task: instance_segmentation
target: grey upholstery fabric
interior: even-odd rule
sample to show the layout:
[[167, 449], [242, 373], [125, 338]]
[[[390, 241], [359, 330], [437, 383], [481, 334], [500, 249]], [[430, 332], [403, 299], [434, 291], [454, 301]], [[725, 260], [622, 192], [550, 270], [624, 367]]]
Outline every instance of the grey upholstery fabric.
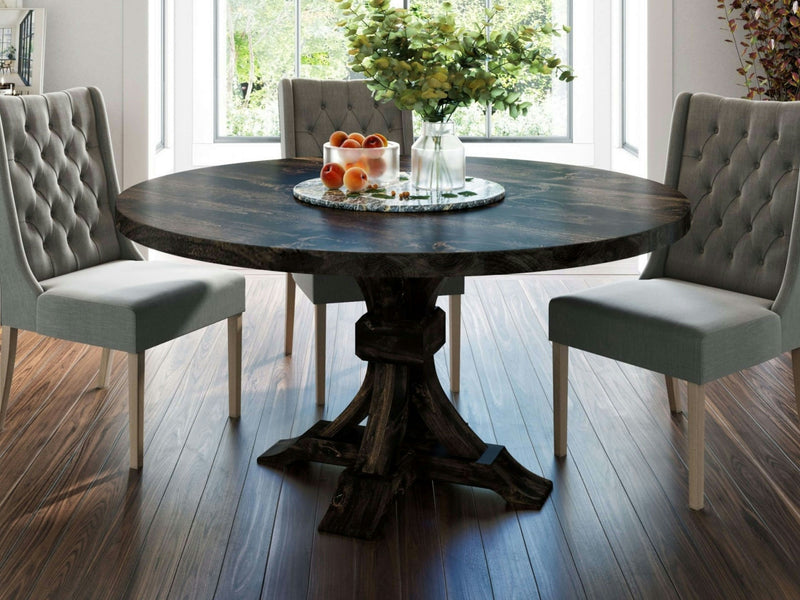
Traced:
[[88, 88], [55, 94], [1, 98], [0, 117], [3, 122], [8, 166], [24, 250], [31, 270], [38, 281], [119, 258], [120, 250], [108, 199], [108, 186], [99, 145], [93, 105]]
[[346, 81], [303, 79], [281, 79], [279, 90], [279, 103], [281, 130], [281, 148], [283, 157], [322, 157], [323, 145], [334, 131], [359, 132], [364, 134], [379, 133], [400, 144], [400, 154], [410, 154], [413, 137], [410, 112], [402, 112], [390, 103], [377, 103], [363, 80]]
[[761, 362], [800, 345], [800, 300], [797, 279], [800, 257], [797, 201], [800, 158], [800, 102], [778, 103], [728, 99], [706, 94], [682, 94], [676, 101], [670, 143], [666, 182], [678, 187], [693, 203], [693, 220], [689, 233], [678, 242], [653, 254], [640, 280], [555, 298], [550, 302], [550, 339], [564, 345], [576, 347], [641, 366], [699, 384]]
[[38, 331], [45, 335], [133, 353], [141, 351], [244, 311], [245, 279], [235, 272], [192, 265], [139, 261], [114, 261], [40, 282], [44, 290], [36, 305]]
[[780, 353], [780, 317], [769, 309], [772, 301], [707, 286], [666, 278], [660, 278], [607, 285], [554, 299], [550, 305], [550, 339], [564, 344], [696, 383], [704, 383], [772, 358]]
[[0, 292], [0, 324], [34, 331], [60, 338], [136, 353], [188, 332], [244, 311], [244, 277], [222, 269], [144, 262], [132, 243], [118, 234], [114, 225], [115, 202], [119, 190], [105, 108], [100, 91], [94, 88], [80, 88], [42, 95], [0, 98]]
[[693, 220], [690, 233], [670, 247], [664, 268], [664, 275], [771, 299], [775, 298], [781, 283], [787, 259], [790, 231], [797, 192], [798, 168], [800, 161], [800, 104], [786, 106], [782, 103], [735, 100], [697, 93], [692, 98], [684, 129], [684, 141], [677, 188], [693, 202]]

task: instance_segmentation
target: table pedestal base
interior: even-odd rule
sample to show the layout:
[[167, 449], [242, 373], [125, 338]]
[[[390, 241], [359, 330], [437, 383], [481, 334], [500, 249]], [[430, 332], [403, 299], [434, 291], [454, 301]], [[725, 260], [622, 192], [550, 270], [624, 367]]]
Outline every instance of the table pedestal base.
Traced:
[[[300, 461], [311, 461], [346, 466], [327, 512], [318, 530], [367, 539], [374, 537], [394, 497], [418, 479], [431, 479], [488, 488], [502, 496], [512, 508], [540, 509], [552, 489], [552, 482], [526, 470], [501, 446], [485, 444], [458, 414], [442, 389], [434, 368], [433, 355], [444, 342], [444, 312], [434, 305], [439, 279], [359, 279], [369, 310], [356, 324], [356, 354], [369, 363], [365, 379], [354, 399], [335, 421], [320, 421], [300, 437], [279, 441], [258, 458], [259, 464], [280, 467]], [[359, 425], [367, 417], [366, 427]]]

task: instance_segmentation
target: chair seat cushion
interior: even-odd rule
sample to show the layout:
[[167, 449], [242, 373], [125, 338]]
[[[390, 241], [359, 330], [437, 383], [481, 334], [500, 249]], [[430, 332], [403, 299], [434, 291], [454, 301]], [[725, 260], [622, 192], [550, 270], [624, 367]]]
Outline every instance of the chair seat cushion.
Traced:
[[37, 331], [44, 335], [133, 353], [141, 351], [244, 311], [245, 307], [245, 281], [242, 275], [225, 269], [185, 264], [129, 260], [114, 261], [41, 281], [44, 292], [36, 299]]
[[781, 331], [779, 316], [770, 310], [771, 300], [673, 279], [661, 278], [625, 282], [598, 287], [552, 299], [549, 306], [549, 336], [552, 341], [598, 354], [699, 384], [704, 383], [772, 358], [780, 353]]
[[[322, 275], [293, 273], [292, 276], [298, 286], [313, 304], [324, 304], [359, 301], [363, 301], [363, 295], [354, 277], [339, 275]], [[464, 278], [459, 276], [454, 278], [445, 278], [439, 289], [439, 296], [464, 294]]]

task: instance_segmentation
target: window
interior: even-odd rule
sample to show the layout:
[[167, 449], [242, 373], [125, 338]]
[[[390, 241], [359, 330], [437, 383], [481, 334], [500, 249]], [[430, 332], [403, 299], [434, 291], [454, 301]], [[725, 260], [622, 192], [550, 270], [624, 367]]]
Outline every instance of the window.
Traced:
[[0, 57], [7, 58], [9, 53], [14, 53], [15, 49], [12, 42], [12, 34], [13, 30], [10, 28], [0, 28]]
[[[216, 81], [215, 140], [220, 141], [271, 141], [279, 137], [277, 88], [282, 77], [345, 79], [352, 75], [347, 68], [347, 47], [343, 36], [336, 26], [339, 16], [332, 0], [216, 0], [216, 41], [215, 64]], [[477, 104], [458, 110], [454, 117], [458, 133], [466, 139], [507, 141], [511, 139], [566, 141], [571, 140], [571, 87], [550, 76], [532, 75], [522, 83], [524, 94], [534, 105], [527, 115], [514, 119], [505, 113], [485, 114]], [[571, 24], [571, 0], [503, 0], [505, 23], [524, 23], [537, 24], [550, 21], [560, 24]], [[482, 12], [494, 0], [451, 0], [455, 10], [464, 20], [479, 19]], [[557, 54], [571, 64], [571, 35], [553, 40]], [[442, 2], [438, 0], [402, 0], [406, 7], [410, 1], [423, 8], [437, 9]]]
[[34, 31], [34, 11], [30, 10], [22, 20], [19, 26], [19, 51], [18, 74], [25, 86], [31, 86], [30, 82], [32, 67], [32, 46]]
[[640, 1], [621, 0], [621, 64], [620, 68], [621, 78], [621, 100], [620, 105], [621, 115], [620, 119], [621, 127], [620, 135], [622, 148], [637, 156], [640, 143], [639, 136], [641, 132], [640, 116], [642, 79], [639, 75], [642, 71], [642, 55], [638, 50], [641, 46], [640, 34], [642, 18], [642, 5]]

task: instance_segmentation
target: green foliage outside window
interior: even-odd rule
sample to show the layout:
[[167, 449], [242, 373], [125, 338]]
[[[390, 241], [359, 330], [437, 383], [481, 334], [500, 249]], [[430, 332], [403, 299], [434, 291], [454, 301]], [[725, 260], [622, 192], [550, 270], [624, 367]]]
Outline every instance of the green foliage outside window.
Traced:
[[[218, 42], [225, 45], [226, 64], [219, 64], [220, 77], [225, 76], [225, 87], [218, 100], [220, 105], [220, 136], [279, 136], [277, 89], [280, 78], [293, 76], [338, 79], [358, 76], [347, 68], [348, 44], [343, 31], [336, 24], [342, 18], [332, 0], [300, 0], [300, 23], [299, 74], [295, 62], [295, 0], [220, 0], [223, 27]], [[529, 75], [518, 83], [523, 99], [534, 104], [527, 114], [514, 120], [504, 113], [492, 114], [492, 136], [566, 136], [566, 86], [549, 75]], [[498, 28], [521, 25], [536, 27], [554, 20], [554, 3], [563, 8], [567, 0], [502, 0], [504, 10], [495, 17]], [[461, 136], [486, 136], [486, 118], [480, 105], [458, 109], [453, 119]], [[485, 0], [450, 0], [460, 19], [472, 18], [478, 22], [483, 16], [486, 5]], [[566, 56], [566, 46], [562, 38], [542, 46], [543, 51]], [[441, 0], [415, 0], [410, 3], [424, 10], [438, 10]], [[558, 14], [563, 23], [565, 14], [563, 10]]]

